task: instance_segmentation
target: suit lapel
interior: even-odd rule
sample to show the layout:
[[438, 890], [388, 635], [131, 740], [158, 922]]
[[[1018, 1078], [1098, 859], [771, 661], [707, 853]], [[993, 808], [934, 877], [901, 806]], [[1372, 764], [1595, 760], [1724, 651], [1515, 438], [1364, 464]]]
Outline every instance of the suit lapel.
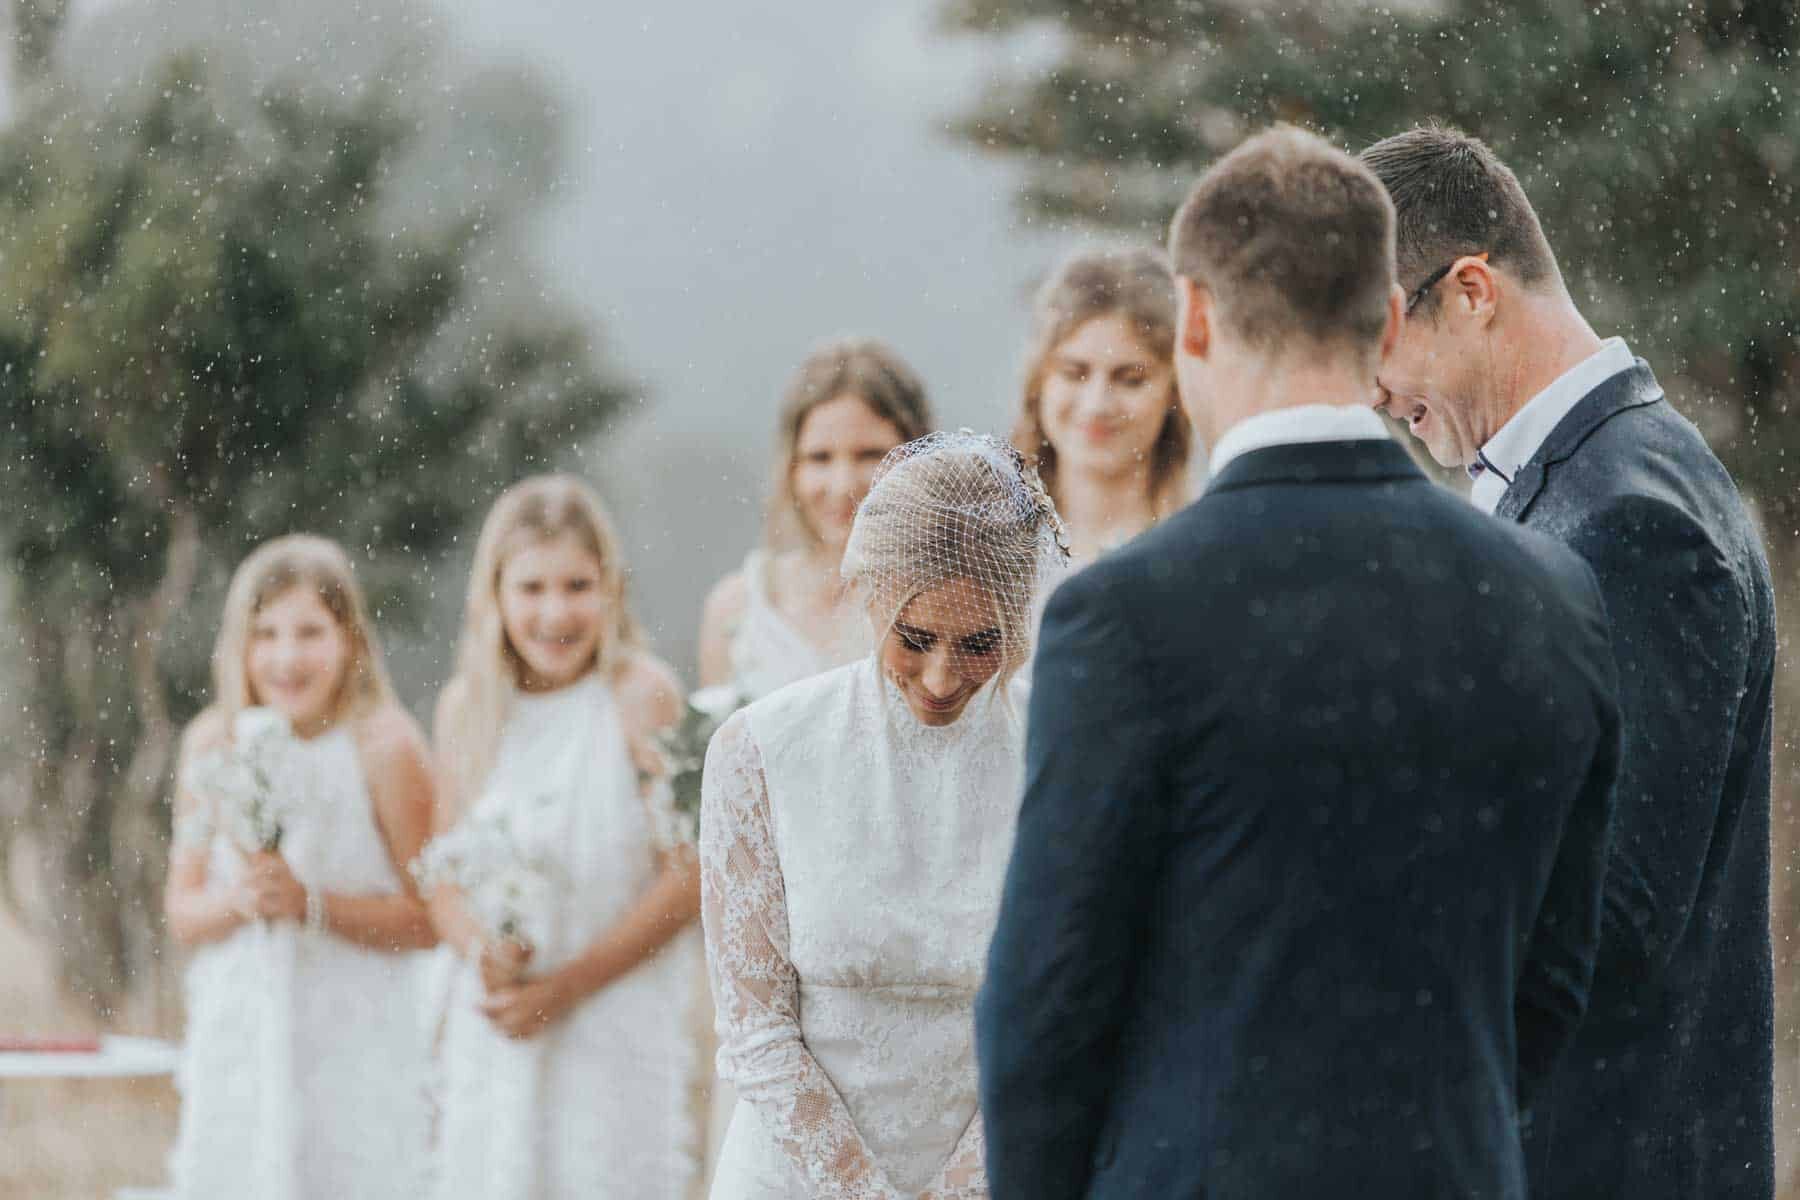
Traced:
[[1520, 469], [1501, 497], [1495, 509], [1495, 515], [1506, 520], [1520, 520], [1542, 489], [1547, 477], [1546, 466], [1535, 458]]
[[1648, 364], [1637, 358], [1633, 367], [1610, 377], [1585, 396], [1552, 431], [1534, 456], [1520, 469], [1494, 509], [1496, 517], [1522, 522], [1556, 466], [1571, 457], [1594, 431], [1619, 413], [1661, 401], [1664, 395]]

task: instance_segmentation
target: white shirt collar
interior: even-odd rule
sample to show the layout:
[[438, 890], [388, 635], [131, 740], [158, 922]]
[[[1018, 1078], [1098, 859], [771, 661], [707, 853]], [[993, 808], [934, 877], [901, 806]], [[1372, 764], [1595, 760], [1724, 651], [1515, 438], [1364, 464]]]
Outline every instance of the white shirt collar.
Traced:
[[1210, 453], [1210, 472], [1215, 476], [1232, 460], [1250, 451], [1277, 445], [1355, 440], [1388, 439], [1390, 435], [1385, 423], [1371, 408], [1347, 405], [1310, 404], [1279, 409], [1254, 415], [1238, 422], [1221, 435]]
[[1469, 468], [1473, 483], [1469, 500], [1484, 511], [1493, 512], [1519, 469], [1533, 458], [1552, 432], [1586, 395], [1615, 375], [1631, 368], [1636, 360], [1622, 338], [1615, 337], [1604, 341], [1599, 349], [1561, 375], [1520, 409], [1479, 451], [1486, 465], [1479, 461]]

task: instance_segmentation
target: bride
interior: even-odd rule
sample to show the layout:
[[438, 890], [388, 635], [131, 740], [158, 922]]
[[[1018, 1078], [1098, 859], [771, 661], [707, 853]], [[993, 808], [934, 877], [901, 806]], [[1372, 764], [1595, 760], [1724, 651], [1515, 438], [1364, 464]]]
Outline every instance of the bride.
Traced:
[[714, 1181], [713, 1200], [987, 1196], [971, 1015], [1013, 832], [1024, 714], [1013, 677], [1028, 655], [1035, 592], [1066, 554], [1052, 503], [1015, 451], [997, 440], [966, 433], [930, 435], [891, 452], [854, 520], [842, 572], [866, 607], [880, 640], [873, 655], [781, 690], [732, 717], [711, 742], [705, 770], [701, 845], [703, 916], [721, 1044], [720, 1071], [740, 1094]]

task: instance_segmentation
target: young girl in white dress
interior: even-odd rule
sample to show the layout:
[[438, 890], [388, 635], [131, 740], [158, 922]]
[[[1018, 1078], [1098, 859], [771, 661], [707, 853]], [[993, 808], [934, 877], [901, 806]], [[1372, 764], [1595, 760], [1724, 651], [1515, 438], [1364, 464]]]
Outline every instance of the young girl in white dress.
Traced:
[[1039, 290], [1033, 306], [1034, 332], [1012, 442], [1037, 469], [1066, 524], [1074, 562], [1079, 565], [1141, 533], [1186, 503], [1192, 430], [1177, 397], [1173, 362], [1176, 302], [1173, 278], [1160, 252], [1144, 249], [1119, 252], [1086, 252], [1067, 259]]
[[492, 832], [472, 872], [434, 885], [429, 897], [444, 941], [460, 957], [442, 1024], [440, 1066], [443, 1081], [435, 1185], [439, 1200], [597, 1200], [682, 1196], [695, 1167], [695, 1132], [689, 1095], [696, 1063], [689, 1029], [697, 944], [698, 882], [692, 845], [681, 841], [663, 788], [646, 786], [640, 769], [655, 760], [650, 740], [680, 715], [681, 691], [669, 670], [645, 650], [624, 598], [625, 567], [617, 538], [591, 490], [571, 477], [529, 479], [505, 493], [490, 512], [477, 545], [456, 674], [441, 697], [436, 732], [442, 787], [440, 830]]
[[892, 349], [873, 339], [847, 339], [823, 345], [806, 358], [790, 384], [779, 417], [780, 445], [765, 541], [714, 588], [706, 601], [699, 636], [701, 686], [731, 685], [745, 699], [757, 699], [779, 687], [849, 661], [866, 647], [861, 614], [847, 601], [839, 575], [840, 561], [856, 510], [880, 461], [894, 447], [927, 434], [934, 424], [925, 391], [915, 373]]
[[[213, 700], [183, 734], [176, 803], [176, 838], [164, 905], [171, 934], [193, 952], [186, 976], [187, 1030], [177, 1082], [182, 1096], [181, 1128], [171, 1164], [175, 1195], [185, 1200], [312, 1200], [417, 1194], [425, 1158], [424, 1048], [418, 1032], [413, 953], [435, 941], [427, 914], [403, 867], [425, 842], [433, 802], [425, 739], [391, 695], [376, 639], [346, 555], [324, 539], [293, 535], [264, 544], [244, 561], [231, 582], [213, 658]], [[219, 786], [227, 762], [259, 725], [275, 728], [281, 767], [264, 789], [281, 831], [250, 844], [239, 807], [244, 793]]]
[[752, 703], [722, 726], [707, 755], [701, 828], [703, 911], [721, 1044], [720, 1070], [740, 1095], [714, 1179], [713, 1200], [984, 1197], [983, 1138], [977, 1107], [972, 1011], [1009, 854], [1019, 789], [1024, 715], [1013, 677], [1028, 655], [1036, 590], [1065, 555], [1053, 505], [1016, 452], [1002, 442], [965, 433], [925, 437], [890, 454], [856, 517], [842, 565], [879, 638], [875, 653]]

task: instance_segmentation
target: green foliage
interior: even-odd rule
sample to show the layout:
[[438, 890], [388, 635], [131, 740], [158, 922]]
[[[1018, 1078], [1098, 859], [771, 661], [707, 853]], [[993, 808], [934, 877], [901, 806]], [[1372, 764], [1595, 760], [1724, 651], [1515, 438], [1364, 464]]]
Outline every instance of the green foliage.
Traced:
[[7, 490], [32, 502], [15, 506], [5, 548], [41, 588], [43, 569], [78, 561], [129, 591], [160, 574], [157, 537], [171, 505], [196, 508], [210, 543], [231, 556], [264, 537], [298, 527], [326, 531], [372, 553], [431, 554], [461, 527], [489, 484], [545, 459], [611, 411], [619, 391], [591, 368], [581, 327], [565, 320], [500, 330], [491, 343], [463, 345], [447, 370], [433, 342], [464, 300], [479, 219], [410, 234], [389, 231], [377, 213], [388, 171], [407, 150], [415, 123], [381, 90], [335, 106], [298, 94], [264, 95], [249, 113], [224, 112], [195, 61], [176, 59], [138, 108], [44, 112], [17, 125], [0, 145], [0, 385], [7, 409]]
[[689, 696], [678, 722], [657, 740], [671, 794], [673, 811], [680, 824], [675, 833], [685, 841], [696, 842], [698, 838], [706, 753], [713, 737], [732, 715], [751, 701], [750, 697], [739, 693], [731, 684], [710, 687]]
[[[377, 604], [391, 615], [426, 586], [425, 566], [476, 518], [500, 486], [564, 454], [616, 409], [624, 393], [594, 362], [584, 323], [543, 303], [500, 310], [478, 291], [483, 256], [505, 251], [494, 239], [523, 216], [517, 191], [487, 187], [479, 176], [434, 176], [424, 202], [401, 186], [418, 154], [425, 121], [402, 77], [340, 91], [245, 88], [216, 53], [169, 58], [139, 91], [90, 97], [67, 85], [46, 84], [0, 140], [0, 537], [24, 651], [28, 796], [1, 798], [0, 865], [9, 839], [26, 830], [48, 849], [50, 891], [42, 903], [72, 979], [97, 996], [113, 993], [139, 953], [120, 924], [139, 908], [155, 912], [156, 869], [119, 879], [119, 862], [159, 861], [160, 847], [121, 842], [149, 826], [121, 819], [131, 788], [163, 804], [167, 730], [198, 706], [214, 612], [182, 619], [198, 588], [211, 600], [224, 573], [259, 540], [301, 529], [339, 538], [354, 555]], [[500, 131], [540, 157], [551, 136], [541, 107]]]
[[1185, 189], [1206, 165], [1254, 129], [1276, 119], [1304, 124], [1353, 149], [1434, 117], [1481, 135], [1518, 171], [1546, 226], [1573, 291], [1599, 325], [1626, 333], [1693, 410], [1739, 477], [1773, 508], [1791, 509], [1798, 490], [1785, 451], [1800, 444], [1793, 380], [1800, 363], [1800, 205], [1800, 110], [1792, 103], [1800, 18], [1786, 0], [1445, 1], [1439, 4], [1278, 6], [1198, 0], [947, 0], [941, 17], [954, 30], [997, 39], [1050, 30], [1058, 48], [1053, 64], [1000, 79], [958, 126], [963, 138], [1029, 164], [1024, 202], [1035, 213], [1088, 221], [1158, 238]]

